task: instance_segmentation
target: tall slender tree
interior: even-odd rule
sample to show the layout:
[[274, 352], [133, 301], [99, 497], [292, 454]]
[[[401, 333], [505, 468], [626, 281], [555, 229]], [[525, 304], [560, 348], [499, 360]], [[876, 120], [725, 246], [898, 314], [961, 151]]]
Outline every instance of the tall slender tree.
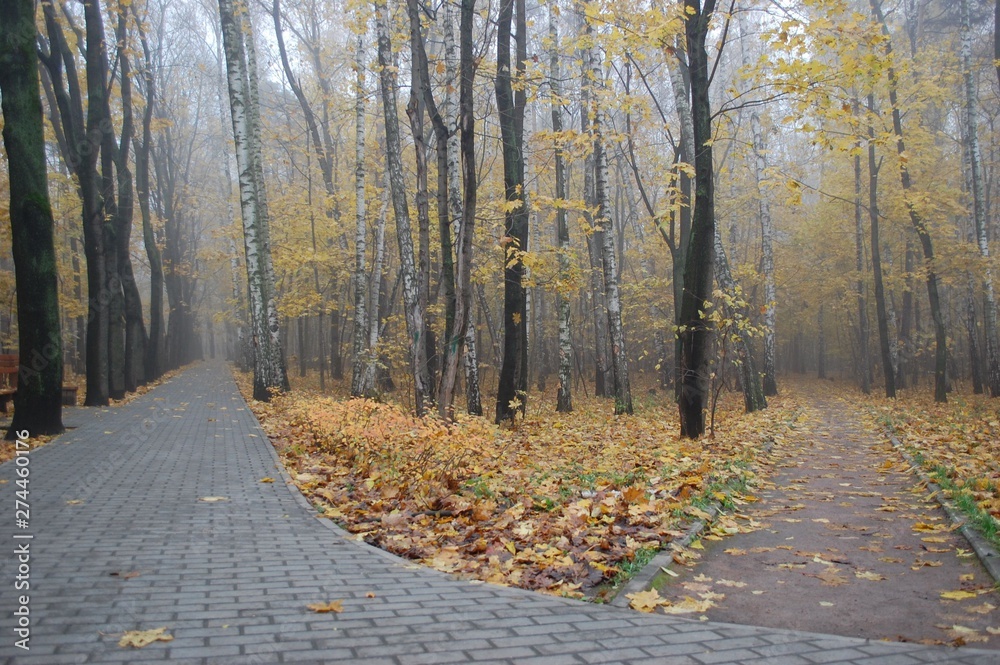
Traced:
[[715, 0], [684, 0], [686, 37], [690, 79], [695, 171], [695, 198], [690, 237], [685, 261], [679, 335], [680, 341], [680, 387], [678, 399], [682, 436], [696, 438], [705, 432], [705, 409], [709, 396], [709, 351], [711, 331], [703, 313], [711, 299], [715, 257], [714, 245], [715, 225], [714, 174], [711, 123], [712, 117], [709, 93], [710, 79], [706, 42], [711, 18], [715, 11]]
[[893, 62], [893, 50], [891, 37], [881, 6], [881, 0], [869, 0], [872, 13], [883, 34], [883, 51], [885, 57], [889, 99], [891, 109], [893, 133], [896, 139], [897, 154], [900, 158], [899, 171], [904, 200], [911, 224], [916, 232], [923, 252], [925, 280], [928, 293], [928, 301], [934, 326], [935, 342], [935, 384], [934, 397], [936, 402], [947, 402], [947, 338], [938, 282], [938, 269], [935, 258], [932, 238], [926, 223], [915, 205], [912, 180], [906, 161], [906, 151], [902, 123], [902, 113], [898, 99], [898, 77]]
[[270, 247], [265, 188], [260, 153], [259, 104], [256, 93], [256, 67], [247, 47], [253, 36], [243, 30], [250, 18], [244, 14], [236, 16], [232, 0], [219, 0], [220, 17], [227, 64], [227, 77], [239, 179], [250, 309], [253, 332], [254, 364], [254, 399], [269, 402], [272, 390], [286, 391], [289, 387], [280, 334], [280, 326], [276, 306], [274, 276]]
[[48, 192], [44, 134], [34, 24], [34, 2], [30, 0], [12, 0], [0, 4], [0, 90], [4, 122], [3, 139], [8, 165], [12, 245], [17, 293], [19, 353], [19, 379], [14, 402], [14, 416], [5, 438], [18, 438], [18, 432], [27, 431], [33, 436], [63, 432], [61, 408], [63, 361], [52, 215]]
[[554, 141], [554, 162], [556, 221], [558, 250], [559, 279], [557, 283], [556, 300], [558, 323], [559, 365], [558, 369], [559, 383], [557, 394], [557, 412], [572, 412], [572, 365], [573, 359], [571, 317], [571, 302], [569, 294], [571, 272], [570, 241], [566, 207], [567, 201], [566, 172], [562, 133], [564, 129], [560, 81], [561, 73], [559, 50], [559, 38], [553, 5], [549, 4], [548, 27], [550, 43], [549, 62], [549, 75], [551, 118]]
[[396, 68], [393, 63], [388, 8], [383, 0], [376, 0], [375, 13], [380, 84], [385, 131], [385, 149], [386, 167], [391, 193], [400, 258], [404, 305], [410, 349], [416, 413], [422, 417], [429, 407], [433, 393], [427, 361], [427, 346], [423, 337], [425, 312], [421, 310], [419, 277], [415, 264], [410, 216], [403, 172], [397, 105], [397, 81]]
[[[524, 0], [501, 0], [497, 22], [497, 67], [495, 90], [501, 131], [504, 172], [505, 203], [504, 271], [503, 360], [500, 372], [496, 406], [496, 422], [513, 419], [518, 411], [525, 412], [527, 396], [527, 319], [526, 296], [523, 281], [525, 270], [522, 253], [528, 251], [528, 215], [524, 176], [523, 130], [526, 95], [524, 86], [519, 84], [515, 92], [512, 83], [516, 73], [519, 83], [523, 76], [526, 57], [526, 22]], [[515, 61], [511, 59], [511, 37], [516, 12]]]
[[997, 305], [993, 282], [987, 231], [987, 215], [984, 177], [978, 127], [979, 98], [976, 87], [972, 65], [972, 35], [969, 4], [969, 0], [960, 0], [961, 38], [961, 54], [964, 89], [965, 138], [966, 142], [965, 156], [967, 160], [973, 203], [973, 216], [976, 244], [984, 265], [982, 281], [984, 304], [984, 328], [987, 363], [986, 382], [993, 397], [1000, 397], [1000, 340], [998, 340]]

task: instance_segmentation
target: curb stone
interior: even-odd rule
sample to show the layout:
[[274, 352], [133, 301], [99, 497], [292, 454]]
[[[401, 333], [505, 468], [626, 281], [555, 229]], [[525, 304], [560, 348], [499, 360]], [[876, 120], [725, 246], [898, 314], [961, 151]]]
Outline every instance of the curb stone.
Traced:
[[[670, 570], [670, 566], [673, 562], [673, 553], [669, 546], [675, 544], [681, 547], [686, 547], [700, 536], [706, 528], [710, 524], [722, 513], [722, 504], [714, 499], [705, 510], [710, 516], [709, 520], [699, 519], [692, 523], [687, 530], [679, 540], [673, 541], [665, 548], [660, 550], [649, 563], [638, 572], [624, 585], [618, 589], [609, 604], [616, 607], [627, 608], [631, 605], [627, 595], [662, 586], [669, 574], [663, 571]], [[774, 446], [774, 440], [767, 440], [762, 447], [763, 456], [769, 456]]]
[[967, 519], [955, 505], [944, 496], [944, 490], [928, 475], [902, 442], [898, 439], [892, 431], [885, 429], [891, 443], [900, 453], [916, 474], [927, 486], [932, 492], [935, 499], [948, 516], [949, 520], [965, 538], [970, 544], [983, 566], [994, 580], [995, 584], [1000, 585], [1000, 552], [970, 525]]

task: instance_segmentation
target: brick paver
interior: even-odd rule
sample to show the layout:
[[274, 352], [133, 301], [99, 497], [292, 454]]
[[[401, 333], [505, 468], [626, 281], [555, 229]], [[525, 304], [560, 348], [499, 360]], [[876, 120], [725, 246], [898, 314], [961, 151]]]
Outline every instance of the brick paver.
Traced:
[[[16, 468], [11, 462], [0, 467], [2, 557], [0, 561], [0, 661], [21, 664], [172, 662], [222, 665], [278, 663], [505, 663], [551, 665], [563, 663], [805, 663], [999, 663], [996, 652], [874, 642], [858, 639], [648, 615], [497, 586], [455, 580], [360, 543], [316, 517], [298, 492], [284, 483], [275, 454], [221, 363], [200, 364], [120, 409], [72, 410], [66, 421], [76, 427], [52, 443], [30, 453], [30, 527], [16, 529], [14, 512]], [[117, 646], [122, 631], [166, 627], [174, 639], [137, 650]], [[18, 595], [30, 595], [30, 652], [14, 647]], [[13, 547], [30, 541], [30, 591], [14, 590], [19, 565]], [[318, 614], [305, 609], [308, 603], [343, 600], [343, 613]], [[279, 480], [272, 484], [258, 482], [267, 475]], [[31, 541], [14, 539], [14, 535], [33, 534]]]

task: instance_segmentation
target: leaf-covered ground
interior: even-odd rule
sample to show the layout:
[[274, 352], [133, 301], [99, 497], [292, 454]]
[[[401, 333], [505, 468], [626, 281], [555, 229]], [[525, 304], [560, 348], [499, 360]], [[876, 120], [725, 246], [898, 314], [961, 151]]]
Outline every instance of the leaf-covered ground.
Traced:
[[[574, 414], [556, 414], [551, 401], [533, 400], [528, 416], [513, 428], [498, 428], [485, 418], [462, 418], [450, 428], [433, 419], [418, 420], [396, 405], [365, 400], [342, 400], [306, 390], [276, 397], [271, 403], [250, 402], [299, 489], [326, 514], [368, 543], [436, 568], [465, 577], [561, 594], [600, 596], [617, 578], [648, 560], [651, 552], [672, 543], [692, 517], [702, 517], [705, 503], [720, 499], [735, 508], [752, 501], [764, 445], [793, 427], [798, 412], [792, 399], [775, 400], [766, 412], [745, 416], [735, 401], [722, 413], [716, 438], [694, 442], [678, 439], [675, 409], [664, 392], [647, 398], [632, 417], [615, 418], [607, 400], [576, 399]], [[736, 533], [747, 526], [738, 511], [715, 526], [720, 533]]]
[[889, 427], [931, 476], [943, 485], [947, 494], [967, 513], [973, 516], [977, 527], [996, 544], [1000, 543], [1000, 400], [981, 395], [950, 394], [948, 403], [937, 404], [926, 391], [909, 391], [896, 400], [876, 399], [868, 408], [879, 425]]

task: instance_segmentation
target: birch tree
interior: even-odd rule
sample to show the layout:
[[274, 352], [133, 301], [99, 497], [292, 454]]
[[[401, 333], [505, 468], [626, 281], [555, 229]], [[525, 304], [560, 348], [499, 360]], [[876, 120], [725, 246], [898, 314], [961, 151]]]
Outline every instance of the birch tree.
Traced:
[[975, 236], [978, 250], [983, 260], [983, 270], [982, 285], [984, 301], [984, 328], [987, 363], [986, 382], [993, 397], [1000, 397], [1000, 351], [997, 333], [997, 305], [994, 289], [988, 241], [986, 200], [981, 152], [978, 129], [978, 113], [979, 101], [972, 69], [972, 38], [970, 20], [969, 0], [960, 0], [961, 36], [961, 56], [963, 73], [966, 156], [971, 187]]
[[270, 251], [266, 198], [260, 146], [259, 105], [256, 92], [256, 63], [250, 42], [253, 38], [242, 29], [250, 23], [247, 15], [235, 16], [232, 0], [219, 0], [223, 43], [227, 65], [227, 78], [238, 172], [251, 320], [254, 356], [254, 399], [269, 402], [272, 390], [288, 391], [288, 380], [279, 332], [280, 327], [274, 299], [275, 291], [273, 266]]
[[385, 130], [385, 156], [398, 242], [405, 314], [410, 347], [411, 365], [414, 382], [414, 397], [417, 416], [422, 416], [426, 413], [432, 393], [432, 389], [427, 362], [426, 345], [423, 338], [424, 326], [424, 312], [420, 309], [419, 280], [416, 270], [406, 187], [403, 173], [397, 104], [397, 78], [396, 69], [392, 62], [392, 48], [390, 34], [388, 9], [384, 0], [376, 0], [375, 13], [380, 84]]
[[[355, 219], [356, 223], [355, 238], [355, 264], [353, 277], [355, 306], [353, 341], [353, 360], [351, 390], [353, 396], [370, 396], [374, 388], [374, 349], [369, 347], [369, 314], [367, 306], [368, 292], [368, 279], [366, 267], [367, 231], [365, 184], [365, 59], [363, 28], [359, 25], [354, 59], [355, 75]], [[374, 326], [378, 325], [376, 307]]]
[[[595, 187], [597, 214], [595, 225], [601, 228], [602, 234], [601, 258], [610, 343], [615, 415], [631, 414], [633, 410], [628, 363], [625, 346], [615, 240], [614, 221], [611, 217], [611, 207], [609, 203], [608, 163], [604, 137], [604, 117], [600, 95], [595, 93], [593, 116]], [[596, 43], [592, 46], [591, 61], [592, 70], [591, 74], [596, 93], [604, 88], [600, 49]]]
[[560, 83], [561, 78], [559, 50], [559, 38], [553, 5], [549, 4], [548, 27], [550, 41], [549, 62], [549, 75], [551, 118], [554, 141], [554, 162], [556, 221], [559, 278], [556, 291], [556, 306], [558, 318], [558, 343], [559, 363], [558, 368], [559, 384], [557, 394], [557, 412], [572, 412], [572, 363], [573, 359], [571, 317], [571, 302], [568, 294], [571, 278], [570, 240], [566, 208], [567, 196], [564, 151], [562, 147], [563, 117]]

